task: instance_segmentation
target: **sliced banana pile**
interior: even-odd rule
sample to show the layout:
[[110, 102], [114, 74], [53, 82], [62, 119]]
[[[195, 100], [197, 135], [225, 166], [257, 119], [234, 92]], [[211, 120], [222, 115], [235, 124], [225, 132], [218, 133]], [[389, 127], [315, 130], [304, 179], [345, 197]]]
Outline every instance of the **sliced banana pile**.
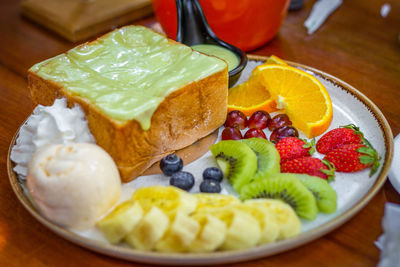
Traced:
[[200, 193], [196, 194], [191, 194], [172, 186], [165, 187], [161, 186], [153, 186], [137, 189], [131, 199], [119, 205], [97, 225], [109, 242], [114, 244], [124, 242], [136, 249], [143, 250], [154, 250], [162, 252], [209, 252], [217, 250], [230, 250], [247, 248], [295, 236], [301, 232], [301, 223], [294, 210], [287, 204], [279, 200], [261, 199], [242, 202], [236, 197], [229, 195]]

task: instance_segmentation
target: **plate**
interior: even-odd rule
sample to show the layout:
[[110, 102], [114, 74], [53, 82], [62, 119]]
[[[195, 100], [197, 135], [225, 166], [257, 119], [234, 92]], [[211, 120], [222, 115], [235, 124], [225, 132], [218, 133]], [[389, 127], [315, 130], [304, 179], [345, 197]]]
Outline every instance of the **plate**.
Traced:
[[400, 163], [400, 135], [399, 133], [394, 140], [394, 148], [393, 163], [390, 169], [388, 174], [390, 182], [399, 194], [400, 194], [400, 165], [397, 163]]
[[[112, 245], [105, 242], [88, 232], [73, 232], [54, 224], [43, 217], [24, 194], [24, 187], [19, 182], [17, 176], [12, 169], [14, 164], [10, 161], [10, 154], [11, 148], [15, 141], [16, 135], [12, 140], [8, 154], [7, 165], [10, 182], [15, 193], [19, 200], [32, 216], [55, 233], [72, 242], [85, 248], [110, 256], [131, 261], [164, 265], [203, 265], [239, 262], [268, 256], [292, 249], [318, 238], [340, 226], [347, 221], [365, 206], [377, 192], [384, 183], [391, 164], [393, 153], [393, 137], [388, 123], [379, 109], [364, 95], [353, 87], [337, 78], [313, 68], [292, 62], [287, 62], [291, 65], [303, 69], [318, 78], [326, 87], [332, 99], [333, 107], [333, 119], [330, 129], [351, 123], [357, 124], [364, 133], [366, 138], [370, 140], [381, 157], [381, 168], [370, 178], [368, 169], [352, 174], [337, 173], [336, 179], [331, 184], [338, 194], [338, 210], [333, 214], [319, 214], [316, 220], [309, 222], [303, 222], [303, 230], [299, 236], [252, 248], [234, 251], [219, 251], [211, 253], [164, 253], [139, 251], [120, 245]], [[264, 57], [250, 55], [248, 65], [240, 80], [246, 80], [250, 74], [252, 68], [266, 60]], [[212, 160], [210, 155], [206, 155], [184, 167], [190, 170], [198, 169], [199, 165], [207, 164]], [[124, 187], [134, 188], [136, 184], [128, 184]], [[138, 184], [139, 179], [132, 182]], [[146, 177], [146, 181], [153, 181]]]

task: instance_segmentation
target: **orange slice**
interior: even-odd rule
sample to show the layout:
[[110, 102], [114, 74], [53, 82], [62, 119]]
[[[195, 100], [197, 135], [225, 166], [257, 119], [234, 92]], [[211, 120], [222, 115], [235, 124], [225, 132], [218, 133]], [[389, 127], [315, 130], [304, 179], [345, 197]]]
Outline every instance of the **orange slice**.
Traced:
[[284, 110], [291, 120], [294, 126], [303, 132], [309, 138], [320, 135], [327, 130], [332, 120], [332, 105], [330, 97], [325, 87], [313, 76], [299, 69], [290, 66], [278, 65], [262, 65], [257, 67], [257, 71], [260, 76], [260, 82], [267, 88], [271, 95], [271, 98], [275, 100], [278, 108]]
[[274, 55], [271, 55], [266, 61], [263, 65], [277, 64], [282, 65], [288, 65], [285, 61]]
[[[269, 112], [269, 113], [278, 110], [274, 107], [276, 106], [275, 101], [271, 97], [270, 93], [266, 89], [260, 82], [260, 78], [258, 75], [258, 68], [253, 70], [253, 71], [248, 81], [229, 89], [228, 98], [228, 112], [235, 110], [239, 110], [243, 112], [246, 116], [251, 116], [255, 111], [262, 110]], [[287, 65], [287, 63], [281, 59], [273, 55], [266, 60], [267, 61], [258, 67], [260, 67], [272, 64], [276, 64]]]
[[263, 110], [269, 112], [276, 111], [275, 106], [275, 101], [272, 99], [270, 94], [260, 82], [258, 78], [251, 76], [248, 81], [241, 84], [230, 89], [228, 93], [228, 112], [235, 110], [239, 110], [243, 112], [246, 116], [251, 116], [255, 112], [259, 110]]

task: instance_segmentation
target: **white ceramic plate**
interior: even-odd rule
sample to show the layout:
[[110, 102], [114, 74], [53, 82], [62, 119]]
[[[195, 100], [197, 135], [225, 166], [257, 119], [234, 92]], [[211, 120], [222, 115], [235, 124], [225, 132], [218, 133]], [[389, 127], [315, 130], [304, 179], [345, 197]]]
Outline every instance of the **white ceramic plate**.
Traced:
[[[44, 225], [57, 234], [72, 242], [88, 249], [114, 257], [139, 262], [167, 265], [200, 265], [239, 262], [271, 255], [297, 247], [313, 240], [335, 229], [348, 220], [367, 204], [384, 183], [390, 166], [393, 154], [393, 138], [389, 125], [380, 110], [366, 97], [356, 89], [344, 82], [330, 75], [309, 67], [294, 63], [289, 64], [303, 69], [313, 74], [325, 85], [331, 97], [333, 105], [333, 119], [330, 129], [351, 123], [356, 124], [364, 132], [365, 136], [374, 146], [382, 158], [380, 170], [369, 178], [369, 170], [365, 170], [352, 174], [337, 173], [336, 179], [331, 184], [338, 194], [338, 210], [333, 214], [319, 214], [316, 220], [309, 222], [303, 221], [303, 229], [301, 234], [296, 237], [248, 249], [235, 251], [219, 251], [211, 253], [173, 253], [143, 252], [120, 245], [112, 245], [105, 242], [101, 235], [93, 229], [85, 232], [73, 232], [56, 225], [49, 221], [40, 214], [25, 195], [16, 175], [12, 170], [13, 166], [8, 155], [8, 171], [11, 185], [19, 200], [32, 215]], [[130, 195], [137, 187], [154, 184], [168, 184], [168, 180], [160, 175], [153, 175], [137, 179], [130, 183], [123, 186], [123, 199]], [[205, 166], [214, 165], [211, 155], [207, 152], [203, 157], [184, 167], [184, 170], [190, 171], [197, 177], [201, 177], [201, 173]], [[250, 74], [252, 68], [264, 61], [266, 57], [249, 56], [249, 63], [241, 80], [246, 80]], [[10, 144], [10, 150], [15, 141], [15, 137]], [[198, 181], [194, 187], [198, 189]], [[229, 191], [229, 186], [224, 189]]]
[[394, 140], [394, 146], [393, 163], [391, 167], [388, 176], [389, 174], [389, 179], [391, 183], [400, 195], [400, 148], [400, 135], [399, 133]]

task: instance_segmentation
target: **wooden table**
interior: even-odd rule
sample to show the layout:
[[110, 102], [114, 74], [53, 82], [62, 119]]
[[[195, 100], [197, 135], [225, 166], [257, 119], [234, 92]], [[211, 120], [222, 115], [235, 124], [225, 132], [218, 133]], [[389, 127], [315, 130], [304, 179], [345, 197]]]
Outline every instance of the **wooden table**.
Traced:
[[[400, 131], [400, 47], [399, 37], [400, 29], [400, 2], [393, 0], [348, 0], [312, 35], [307, 35], [303, 23], [307, 17], [314, 1], [305, 1], [305, 7], [298, 11], [290, 12], [278, 36], [267, 45], [251, 53], [265, 55], [274, 54], [285, 59], [311, 66], [331, 74], [349, 83], [361, 91], [379, 107], [391, 125], [395, 137]], [[26, 75], [27, 69], [35, 63], [56, 55], [76, 45], [68, 42], [37, 25], [20, 17], [17, 0], [1, 0], [0, 5], [0, 153], [0, 266], [87, 266], [91, 265], [104, 266], [142, 265], [133, 264], [94, 253], [68, 242], [49, 231], [35, 220], [18, 201], [11, 189], [6, 172], [6, 156], [11, 139], [20, 125], [31, 112], [33, 108], [27, 88]], [[366, 207], [348, 222], [336, 230], [317, 240], [301, 247], [275, 256], [240, 264], [233, 266], [375, 266], [379, 259], [379, 250], [374, 246], [374, 242], [382, 232], [381, 223], [386, 201], [400, 203], [400, 197], [388, 181], [384, 186]], [[391, 3], [392, 9], [386, 18], [380, 17], [380, 8], [386, 2]], [[158, 25], [153, 16], [137, 23], [153, 27]]]

